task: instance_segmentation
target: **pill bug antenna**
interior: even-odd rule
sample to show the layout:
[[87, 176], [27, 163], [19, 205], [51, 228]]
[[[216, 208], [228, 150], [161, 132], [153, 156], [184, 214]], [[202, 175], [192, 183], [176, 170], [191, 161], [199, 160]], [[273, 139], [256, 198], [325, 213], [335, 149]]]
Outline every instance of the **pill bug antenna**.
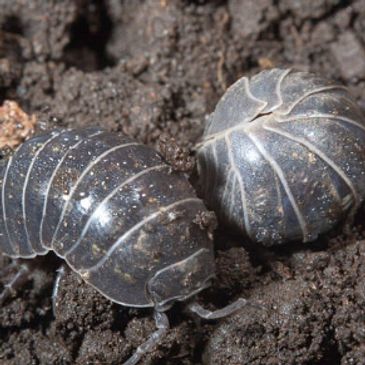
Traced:
[[59, 291], [61, 281], [65, 275], [66, 271], [66, 267], [65, 265], [61, 265], [57, 270], [56, 280], [55, 280], [53, 289], [52, 294], [52, 309], [54, 317], [56, 317], [57, 306], [58, 304], [57, 302]]
[[204, 308], [199, 304], [197, 302], [193, 302], [188, 305], [188, 310], [202, 318], [207, 320], [211, 320], [223, 318], [231, 315], [238, 312], [245, 306], [250, 304], [249, 301], [243, 298], [239, 298], [239, 299], [232, 303], [220, 309], [213, 311], [208, 310]]
[[[153, 333], [146, 342], [139, 346], [135, 352], [123, 365], [136, 365], [145, 354], [149, 352], [159, 344], [166, 335], [170, 327], [169, 321], [167, 315], [163, 312], [155, 310], [154, 315], [157, 330]], [[237, 312], [247, 305], [251, 304], [250, 302], [240, 297], [239, 299], [223, 308], [215, 311], [210, 311], [204, 308], [196, 302], [194, 302], [188, 305], [187, 309], [204, 319], [211, 320], [223, 318], [231, 315]]]
[[150, 337], [146, 342], [139, 346], [135, 352], [127, 361], [122, 364], [125, 365], [134, 365], [138, 363], [144, 354], [149, 352], [156, 346], [160, 343], [163, 338], [167, 333], [170, 327], [168, 318], [166, 314], [162, 312], [154, 311], [154, 317], [157, 329]]
[[[5, 284], [3, 289], [0, 293], [0, 306], [20, 288], [25, 284], [29, 277], [30, 271], [28, 265], [24, 264], [20, 264], [17, 272], [7, 284]], [[16, 267], [19, 263], [15, 262], [15, 265], [10, 265], [10, 268]]]
[[[170, 328], [169, 320], [165, 313], [155, 309], [154, 313], [154, 317], [157, 330], [153, 333], [146, 342], [139, 346], [133, 355], [125, 362], [121, 365], [136, 365], [146, 353], [152, 352], [150, 351], [162, 342], [162, 340], [166, 335]], [[221, 319], [239, 312], [244, 307], [248, 305], [261, 309], [267, 309], [262, 305], [243, 298], [240, 298], [232, 303], [218, 310], [212, 311], [206, 309], [196, 302], [193, 302], [187, 305], [187, 310], [204, 319], [209, 320]]]

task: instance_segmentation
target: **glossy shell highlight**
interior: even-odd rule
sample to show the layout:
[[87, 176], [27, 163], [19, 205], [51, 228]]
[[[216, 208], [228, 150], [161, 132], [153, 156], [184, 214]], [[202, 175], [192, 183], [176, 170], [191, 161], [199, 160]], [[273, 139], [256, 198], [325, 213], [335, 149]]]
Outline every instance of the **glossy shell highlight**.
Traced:
[[[117, 303], [134, 307], [151, 307], [156, 305], [149, 294], [148, 286], [164, 301], [168, 295], [180, 297], [204, 288], [207, 279], [214, 274], [214, 259], [212, 242], [206, 231], [193, 222], [197, 214], [206, 210], [202, 201], [196, 197], [195, 193], [184, 174], [172, 172], [170, 168], [154, 150], [122, 135], [107, 132], [98, 128], [57, 130], [34, 137], [22, 144], [8, 161], [1, 161], [0, 228], [0, 251], [14, 258], [31, 258], [52, 251], [65, 260], [71, 268], [106, 297]], [[174, 272], [174, 281], [165, 275]]]

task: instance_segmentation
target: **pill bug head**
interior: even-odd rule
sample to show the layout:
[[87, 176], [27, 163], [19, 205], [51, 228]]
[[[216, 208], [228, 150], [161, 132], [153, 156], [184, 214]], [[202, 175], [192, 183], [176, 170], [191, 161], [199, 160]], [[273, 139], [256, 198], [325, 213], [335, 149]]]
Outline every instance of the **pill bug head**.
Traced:
[[352, 96], [345, 87], [311, 73], [279, 69], [265, 70], [251, 78], [243, 77], [229, 88], [218, 103], [206, 126], [202, 142], [197, 145], [197, 165], [201, 192], [209, 207], [213, 209], [221, 219], [253, 240], [269, 245], [298, 240], [305, 242], [313, 241], [322, 233], [327, 232], [350, 213], [354, 213], [365, 197], [365, 122], [363, 113]]

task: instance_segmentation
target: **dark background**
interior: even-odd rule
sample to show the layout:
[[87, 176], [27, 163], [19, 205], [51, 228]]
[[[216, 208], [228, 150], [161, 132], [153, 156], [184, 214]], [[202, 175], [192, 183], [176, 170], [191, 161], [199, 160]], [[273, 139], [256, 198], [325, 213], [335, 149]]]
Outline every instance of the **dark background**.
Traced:
[[[48, 1], [44, 0], [0, 0], [0, 101], [16, 100], [23, 110], [50, 124], [73, 127], [99, 124], [108, 130], [121, 131], [157, 148], [161, 134], [176, 138], [181, 146], [190, 149], [202, 134], [205, 118], [228, 86], [242, 75], [250, 75], [269, 67], [294, 67], [317, 72], [347, 85], [365, 109], [365, 1], [317, 0], [249, 0], [205, 1], [161, 0], [138, 1], [104, 0], [95, 1], [79, 0]], [[229, 303], [239, 296], [261, 303], [262, 307], [248, 307], [233, 317], [212, 323], [197, 321], [183, 312], [183, 306], [177, 306], [169, 314], [173, 328], [158, 349], [143, 359], [142, 364], [301, 364], [342, 365], [365, 364], [365, 246], [363, 228], [364, 211], [360, 211], [352, 228], [345, 233], [340, 229], [310, 245], [290, 244], [277, 249], [267, 250], [233, 236], [221, 225], [216, 233], [218, 278], [213, 287], [199, 297], [199, 301], [212, 308]], [[121, 364], [155, 328], [149, 311], [133, 310], [114, 305], [80, 280], [75, 274], [69, 273], [61, 283], [56, 319], [52, 316], [51, 295], [57, 260], [49, 255], [38, 261], [28, 284], [2, 307], [0, 313], [0, 364]], [[6, 257], [0, 257], [0, 270], [10, 262]], [[0, 282], [3, 286], [12, 275], [1, 274]]]

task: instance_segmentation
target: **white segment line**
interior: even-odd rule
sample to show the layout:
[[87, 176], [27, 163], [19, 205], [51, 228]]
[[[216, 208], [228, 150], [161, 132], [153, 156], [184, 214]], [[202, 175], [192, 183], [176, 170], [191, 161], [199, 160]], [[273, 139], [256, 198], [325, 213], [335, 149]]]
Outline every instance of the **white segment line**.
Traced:
[[44, 142], [42, 146], [37, 150], [32, 159], [29, 165], [23, 186], [22, 197], [22, 210], [24, 226], [25, 231], [26, 235], [27, 243], [29, 247], [33, 252], [34, 250], [30, 241], [28, 227], [27, 229], [26, 208], [25, 197], [27, 188], [29, 181], [30, 175], [32, 171], [35, 162], [39, 155], [48, 144], [61, 134], [62, 133], [58, 132], [50, 136], [50, 138]]
[[279, 100], [278, 104], [272, 107], [270, 111], [270, 112], [274, 112], [277, 109], [283, 104], [283, 100], [281, 91], [281, 87], [284, 80], [291, 72], [293, 70], [289, 69], [284, 71], [283, 70], [282, 74], [279, 79], [276, 86], [275, 91], [277, 95]]
[[232, 135], [228, 134], [225, 137], [226, 145], [229, 159], [232, 169], [239, 184], [240, 190], [242, 209], [244, 217], [244, 224], [245, 232], [246, 230], [248, 236], [251, 237], [251, 229], [249, 220], [248, 216], [247, 203], [245, 190], [243, 182], [238, 169], [235, 162], [234, 157], [232, 153], [232, 147], [231, 136]]
[[91, 170], [96, 165], [110, 154], [116, 151], [130, 146], [137, 145], [137, 142], [131, 142], [125, 143], [120, 145], [114, 146], [110, 148], [101, 154], [94, 160], [91, 161], [85, 168], [75, 183], [70, 190], [67, 200], [63, 207], [58, 223], [52, 237], [51, 246], [53, 249], [55, 239], [60, 228], [63, 220], [66, 214], [68, 208], [72, 199], [73, 195], [80, 184], [84, 178]]
[[64, 254], [64, 258], [65, 257], [78, 247], [82, 240], [85, 236], [93, 220], [98, 208], [102, 205], [107, 203], [113, 196], [117, 194], [117, 192], [125, 186], [134, 181], [140, 177], [152, 171], [156, 171], [160, 170], [164, 168], [171, 168], [165, 164], [161, 164], [159, 165], [153, 166], [143, 170], [127, 179], [110, 192], [98, 205], [90, 215], [85, 225], [79, 238], [75, 244]]
[[20, 144], [16, 149], [13, 154], [8, 160], [7, 166], [4, 175], [2, 189], [2, 204], [3, 214], [4, 224], [6, 235], [7, 238], [10, 245], [10, 247], [14, 253], [14, 255], [18, 255], [17, 256], [16, 258], [20, 257], [19, 254], [20, 247], [18, 246], [15, 250], [13, 241], [11, 239], [7, 222], [6, 210], [5, 197], [5, 187], [8, 175], [8, 172], [12, 163], [18, 152], [24, 145], [25, 144]]
[[195, 146], [195, 149], [198, 149], [204, 147], [204, 148], [210, 145], [210, 144], [225, 138], [230, 132], [238, 130], [244, 131], [245, 125], [239, 124], [236, 125], [236, 126], [228, 128], [222, 131], [215, 134], [209, 136], [204, 140], [199, 143]]
[[[229, 96], [228, 94], [230, 89], [232, 90], [238, 88], [240, 88], [242, 83], [243, 83], [247, 98], [248, 98], [255, 102], [259, 105], [255, 113], [251, 116], [249, 120], [247, 118], [243, 119], [233, 126], [225, 129], [213, 134], [209, 135], [202, 141], [195, 146], [195, 150], [206, 146], [209, 142], [213, 142], [220, 139], [225, 137], [229, 132], [239, 129], [244, 128], [245, 124], [253, 120], [265, 109], [269, 102], [256, 98], [251, 92], [249, 79], [246, 77], [242, 77], [244, 78], [240, 79], [229, 88], [226, 92], [221, 99], [219, 103], [221, 103]], [[206, 133], [209, 134], [209, 129]]]
[[[256, 98], [251, 92], [250, 87], [250, 83], [248, 78], [246, 77], [244, 77], [244, 84], [245, 90], [249, 98], [256, 102], [256, 103], [261, 104], [261, 106], [257, 108], [257, 112], [256, 113], [250, 120], [253, 120], [257, 115], [261, 113], [261, 111], [265, 109], [268, 104], [268, 102], [267, 101]], [[248, 120], [244, 120], [239, 123], [247, 122], [246, 121]]]
[[[307, 93], [294, 102], [294, 103], [288, 110], [281, 112], [275, 112], [275, 109], [271, 112], [275, 115], [279, 122], [291, 121], [302, 118], [310, 118], [310, 116], [306, 117], [294, 117], [286, 119], [281, 116], [285, 116], [291, 112], [297, 104], [307, 97], [320, 92], [335, 89], [342, 89], [346, 90], [346, 88], [340, 85], [338, 86], [328, 86], [313, 90]], [[194, 149], [203, 148], [216, 141], [225, 138], [226, 134], [236, 130], [240, 130], [244, 131], [245, 126], [246, 122], [243, 121], [232, 127], [223, 130], [214, 134], [209, 135], [195, 146]], [[360, 128], [365, 128], [348, 118], [343, 117], [339, 117], [331, 115], [321, 114], [321, 116], [325, 116], [327, 118], [341, 119], [352, 124], [356, 125]], [[290, 69], [289, 71], [284, 73], [282, 78], [280, 79], [280, 83], [277, 84], [279, 88], [285, 77], [289, 74]], [[281, 94], [278, 94], [280, 98], [281, 102], [276, 108], [277, 109], [283, 103]], [[312, 117], [318, 117], [317, 116]]]
[[44, 219], [45, 219], [48, 202], [48, 198], [50, 190], [51, 187], [54, 179], [60, 167], [66, 158], [69, 152], [75, 149], [87, 138], [91, 138], [100, 134], [104, 132], [102, 131], [98, 131], [88, 136], [86, 136], [82, 138], [76, 143], [67, 149], [64, 154], [61, 158], [53, 171], [46, 190], [45, 199], [43, 206], [42, 212], [42, 216], [40, 224], [39, 231], [40, 242], [43, 247], [47, 247], [44, 245], [43, 236], [43, 231]]
[[2, 207], [4, 224], [5, 232], [5, 239], [7, 239], [10, 245], [10, 247], [14, 254], [19, 254], [18, 250], [15, 249], [12, 241], [10, 237], [9, 232], [7, 221], [6, 213], [5, 194], [5, 187], [7, 179], [9, 169], [13, 159], [14, 155], [9, 158], [4, 175], [2, 187]]
[[[232, 93], [235, 93], [237, 90], [242, 93], [243, 99], [245, 96], [242, 91], [242, 83], [243, 85], [244, 91], [247, 93], [246, 97], [261, 105], [258, 109], [257, 114], [258, 114], [267, 106], [268, 102], [265, 101], [257, 98], [252, 94], [249, 85], [250, 85], [250, 81], [248, 77], [242, 77], [230, 86], [223, 95], [219, 101], [218, 106], [223, 103], [224, 103], [227, 98], [231, 97]], [[216, 110], [212, 113], [213, 116]], [[208, 134], [210, 128], [209, 128], [207, 132]], [[212, 124], [211, 122], [210, 127]]]
[[343, 90], [347, 90], [344, 86], [338, 85], [333, 85], [329, 86], [325, 86], [314, 89], [307, 92], [300, 97], [296, 100], [293, 103], [288, 109], [281, 111], [277, 112], [278, 115], [287, 115], [291, 113], [296, 106], [306, 98], [321, 92], [326, 91], [339, 89]]
[[360, 199], [356, 190], [352, 182], [340, 167], [331, 159], [327, 156], [320, 150], [311, 143], [304, 139], [299, 137], [295, 137], [288, 133], [282, 130], [277, 129], [269, 126], [264, 126], [264, 129], [280, 135], [290, 140], [300, 144], [304, 146], [309, 150], [315, 154], [328, 164], [342, 179], [350, 189], [354, 197], [355, 205], [358, 206], [360, 202]]
[[278, 176], [292, 206], [298, 220], [303, 236], [303, 241], [306, 242], [309, 238], [309, 233], [308, 229], [307, 224], [298, 206], [292, 193], [289, 185], [283, 172], [281, 168], [275, 160], [266, 150], [255, 136], [247, 132], [247, 135], [255, 145], [261, 154], [268, 162], [271, 166], [273, 170]]
[[365, 131], [365, 125], [362, 124], [350, 118], [348, 118], [341, 116], [337, 116], [330, 114], [324, 114], [320, 113], [322, 114], [316, 114], [305, 116], [306, 115], [291, 117], [293, 118], [282, 118], [280, 117], [275, 120], [280, 124], [281, 123], [290, 122], [292, 123], [298, 120], [309, 119], [318, 119], [322, 118], [327, 119], [333, 119], [334, 121], [341, 122], [341, 121], [355, 126], [364, 131]]
[[201, 203], [201, 200], [198, 198], [186, 198], [173, 203], [167, 206], [159, 208], [159, 210], [151, 214], [147, 217], [142, 220], [131, 228], [129, 230], [116, 240], [116, 241], [107, 252], [101, 260], [95, 265], [89, 268], [82, 270], [86, 272], [91, 272], [96, 271], [108, 260], [115, 250], [119, 248], [119, 247], [126, 238], [134, 233], [144, 225], [156, 218], [163, 213], [165, 213], [170, 210], [183, 204], [190, 202], [197, 202]]

